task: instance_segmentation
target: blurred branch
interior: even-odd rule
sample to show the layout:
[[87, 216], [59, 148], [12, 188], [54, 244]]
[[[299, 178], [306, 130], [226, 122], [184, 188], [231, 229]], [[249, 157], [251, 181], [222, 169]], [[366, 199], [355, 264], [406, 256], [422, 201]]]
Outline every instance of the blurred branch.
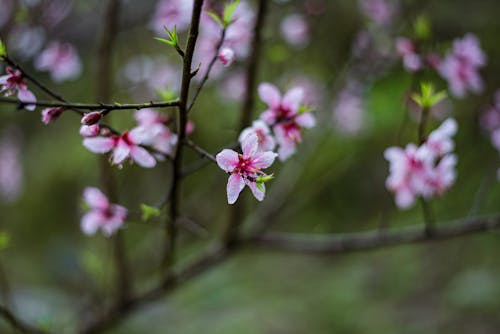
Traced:
[[6, 322], [10, 324], [13, 329], [17, 332], [39, 334], [48, 333], [40, 329], [33, 327], [32, 326], [25, 323], [14, 315], [12, 311], [11, 311], [6, 307], [2, 305], [0, 305], [0, 317], [4, 319]]
[[221, 32], [221, 36], [217, 44], [215, 49], [215, 53], [210, 62], [208, 66], [204, 76], [200, 82], [195, 92], [192, 100], [187, 110], [188, 114], [190, 112], [196, 101], [198, 96], [206, 83], [208, 81], [210, 73], [218, 57], [218, 55], [225, 39], [226, 31], [226, 27], [224, 27]]
[[[179, 105], [177, 100], [165, 102], [152, 102], [128, 104], [112, 103], [113, 104], [99, 103], [92, 104], [69, 102], [38, 101], [33, 103], [31, 102], [27, 103], [13, 98], [0, 97], [0, 103], [16, 104], [20, 106], [31, 105], [35, 105], [39, 107], [62, 107], [68, 109], [82, 109], [91, 111], [100, 110], [110, 111], [113, 110], [138, 110], [148, 108], [156, 108], [175, 107]], [[79, 111], [80, 115], [84, 112]]]
[[[117, 33], [118, 21], [121, 5], [120, 0], [109, 0], [103, 20], [104, 26], [99, 44], [97, 57], [96, 92], [97, 98], [102, 101], [107, 101], [111, 99], [113, 83], [113, 74], [112, 59], [115, 37]], [[131, 291], [131, 272], [129, 269], [123, 237], [123, 231], [119, 230], [111, 240], [113, 251], [113, 264], [115, 269], [115, 273], [116, 298], [118, 303], [123, 303], [129, 298]], [[100, 157], [99, 161], [101, 182], [113, 202], [118, 202], [118, 191], [113, 170], [105, 157]], [[110, 109], [106, 109], [103, 114], [109, 113]]]
[[178, 104], [177, 127], [178, 142], [175, 148], [172, 171], [171, 174], [172, 178], [172, 182], [170, 190], [167, 196], [170, 200], [170, 209], [166, 224], [166, 243], [163, 255], [164, 257], [162, 263], [163, 268], [166, 269], [172, 266], [175, 259], [175, 249], [177, 234], [176, 221], [178, 217], [182, 174], [183, 145], [186, 135], [186, 125], [188, 121], [188, 105], [189, 91], [192, 78], [192, 61], [195, 49], [199, 28], [201, 13], [203, 4], [203, 0], [195, 0], [192, 13], [189, 35], [183, 59], [183, 71], [179, 102]]
[[207, 159], [212, 162], [217, 163], [215, 156], [211, 154], [202, 148], [197, 145], [192, 141], [188, 139], [184, 141], [184, 144], [200, 155], [203, 159]]
[[500, 228], [500, 216], [495, 217], [468, 219], [436, 225], [432, 234], [428, 234], [425, 226], [419, 225], [392, 230], [378, 230], [369, 232], [353, 233], [342, 235], [312, 235], [281, 233], [274, 233], [262, 236], [254, 236], [249, 238], [249, 242], [258, 246], [266, 248], [292, 252], [307, 253], [334, 254], [347, 253], [378, 248], [382, 248], [399, 245], [423, 242], [436, 241], [454, 238], [470, 234], [491, 231]]

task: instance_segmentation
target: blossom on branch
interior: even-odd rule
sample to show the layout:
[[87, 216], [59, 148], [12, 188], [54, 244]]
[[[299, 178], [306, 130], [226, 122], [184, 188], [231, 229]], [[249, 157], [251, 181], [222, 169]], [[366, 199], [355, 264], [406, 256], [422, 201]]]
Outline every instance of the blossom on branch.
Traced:
[[442, 195], [454, 182], [456, 177], [455, 166], [457, 162], [457, 156], [451, 153], [454, 148], [454, 144], [451, 138], [457, 131], [457, 125], [455, 119], [447, 119], [440, 127], [430, 133], [426, 141], [419, 147], [413, 144], [408, 144], [406, 148], [392, 147], [388, 148], [384, 153], [385, 158], [390, 162], [390, 174], [386, 181], [386, 187], [395, 194], [396, 205], [402, 209], [410, 207], [414, 202], [416, 197], [420, 196], [426, 199], [430, 199], [436, 195]]
[[9, 67], [6, 68], [7, 74], [8, 75], [0, 76], [0, 92], [3, 92], [5, 96], [9, 96], [17, 93], [18, 100], [27, 104], [23, 107], [28, 110], [33, 110], [37, 107], [33, 104], [29, 104], [30, 102], [35, 104], [37, 100], [34, 94], [29, 90], [26, 82], [21, 71]]
[[50, 108], [46, 108], [42, 110], [42, 122], [47, 125], [52, 122], [56, 120], [64, 111], [64, 108], [60, 107], [54, 107]]
[[225, 149], [216, 155], [216, 161], [220, 168], [230, 174], [227, 185], [227, 199], [229, 204], [234, 204], [238, 198], [240, 193], [246, 185], [250, 188], [254, 196], [259, 201], [263, 201], [265, 194], [265, 180], [270, 179], [269, 175], [265, 174], [262, 170], [272, 165], [277, 155], [276, 153], [269, 151], [262, 152], [258, 151], [259, 145], [259, 141], [258, 136], [254, 134], [250, 134], [241, 140], [242, 154], [236, 152], [230, 149]]
[[99, 228], [106, 236], [110, 236], [117, 230], [122, 227], [127, 215], [127, 210], [125, 207], [115, 204], [110, 203], [108, 199], [99, 189], [93, 187], [89, 187], [84, 190], [83, 197], [86, 205], [90, 206], [90, 211], [83, 216], [81, 222], [81, 228], [84, 233], [88, 235], [94, 235]]
[[111, 159], [111, 163], [120, 165], [128, 158], [139, 165], [146, 168], [153, 168], [156, 164], [156, 160], [145, 148], [141, 147], [141, 134], [139, 130], [135, 129], [131, 131], [126, 131], [119, 135], [114, 134], [108, 137], [100, 136], [83, 139], [83, 145], [92, 152], [102, 154], [107, 153], [112, 151]]

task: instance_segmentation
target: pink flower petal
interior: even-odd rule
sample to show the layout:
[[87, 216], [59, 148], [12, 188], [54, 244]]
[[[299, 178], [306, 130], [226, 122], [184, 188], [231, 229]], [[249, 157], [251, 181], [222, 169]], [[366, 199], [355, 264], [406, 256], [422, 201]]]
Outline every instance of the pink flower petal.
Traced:
[[304, 128], [311, 128], [315, 126], [316, 124], [316, 120], [313, 114], [308, 112], [300, 115], [295, 118], [296, 123], [300, 126]]
[[261, 83], [258, 88], [258, 92], [261, 99], [263, 101], [272, 109], [274, 109], [278, 108], [281, 102], [281, 95], [279, 91], [274, 85], [267, 83]]
[[106, 153], [113, 149], [115, 145], [115, 141], [112, 138], [108, 137], [95, 137], [91, 138], [85, 138], [83, 141], [83, 145], [89, 150], [94, 153]]
[[238, 164], [239, 159], [238, 157], [238, 153], [232, 150], [228, 149], [225, 149], [216, 155], [216, 159], [218, 166], [222, 169], [227, 172], [232, 172], [237, 164]]
[[252, 163], [255, 168], [264, 169], [272, 165], [275, 159], [278, 155], [278, 154], [269, 151], [267, 152], [260, 152], [255, 154]]
[[243, 189], [245, 185], [245, 181], [244, 180], [239, 174], [231, 174], [228, 180], [227, 187], [227, 199], [229, 204], [234, 204], [238, 198], [240, 193]]
[[143, 167], [147, 168], [151, 168], [155, 166], [156, 165], [156, 161], [152, 155], [145, 149], [143, 147], [137, 146], [133, 146], [130, 150], [130, 155], [133, 160], [138, 164]]
[[[18, 94], [18, 99], [23, 102], [26, 103], [31, 102], [36, 103], [37, 100], [35, 96], [32, 92], [27, 89], [19, 89]], [[27, 104], [24, 108], [27, 110], [31, 110], [29, 111], [35, 110], [36, 106], [37, 105], [32, 104]]]
[[257, 152], [258, 148], [258, 136], [255, 134], [251, 134], [242, 139], [241, 145], [243, 153], [243, 156], [247, 158], [252, 156]]
[[264, 191], [262, 191], [258, 188], [256, 183], [254, 182], [248, 181], [247, 184], [251, 190], [254, 196], [258, 201], [262, 201], [264, 199], [265, 195], [265, 184], [263, 183], [262, 182], [261, 186]]
[[81, 224], [81, 228], [83, 232], [84, 233], [88, 235], [94, 235], [98, 229], [103, 223], [105, 220], [102, 214], [98, 211], [90, 211], [82, 217]]
[[298, 87], [295, 87], [288, 91], [285, 95], [282, 102], [282, 106], [285, 108], [289, 109], [294, 112], [297, 112], [300, 104], [304, 96], [304, 92], [302, 88]]
[[120, 139], [116, 147], [113, 152], [113, 164], [120, 164], [129, 156], [130, 152], [130, 147], [124, 140]]
[[98, 188], [92, 187], [88, 187], [84, 190], [83, 197], [84, 199], [87, 204], [92, 208], [106, 209], [109, 205], [109, 203], [108, 199]]

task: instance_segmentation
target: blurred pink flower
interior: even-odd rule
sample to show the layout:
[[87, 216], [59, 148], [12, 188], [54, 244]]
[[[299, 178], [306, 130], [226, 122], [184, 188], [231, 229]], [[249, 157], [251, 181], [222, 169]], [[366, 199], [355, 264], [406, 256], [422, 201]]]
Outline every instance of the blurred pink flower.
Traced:
[[332, 108], [332, 115], [334, 127], [339, 131], [345, 135], [358, 135], [366, 126], [366, 113], [362, 96], [362, 88], [359, 83], [350, 80], [343, 89], [339, 92]]
[[397, 9], [394, 2], [390, 0], [359, 0], [360, 8], [363, 14], [379, 25], [386, 26], [390, 25], [393, 21], [396, 13], [397, 13]]
[[[172, 132], [167, 126], [168, 118], [153, 109], [148, 108], [140, 110], [135, 113], [135, 118], [139, 125], [133, 129], [137, 139], [140, 144], [150, 146], [162, 154], [171, 156], [177, 142], [177, 135]], [[157, 155], [158, 158], [161, 158]]]
[[127, 216], [127, 210], [125, 207], [115, 204], [111, 204], [108, 199], [99, 189], [93, 187], [89, 187], [84, 190], [83, 197], [86, 204], [90, 207], [90, 211], [83, 216], [81, 222], [81, 228], [84, 233], [88, 235], [94, 235], [99, 228], [106, 236], [110, 236], [117, 230], [122, 227]]
[[17, 129], [12, 129], [10, 128], [3, 131], [0, 136], [0, 200], [6, 203], [10, 203], [16, 201], [21, 194], [23, 187], [23, 172], [21, 157], [20, 137], [17, 134]]
[[175, 27], [180, 32], [184, 31], [185, 29], [189, 27], [193, 5], [193, 0], [159, 0], [156, 7], [151, 23], [151, 28], [158, 34], [164, 33], [164, 27], [166, 27], [172, 31]]
[[40, 26], [32, 26], [25, 24], [18, 24], [20, 25], [15, 25], [9, 33], [8, 38], [8, 46], [11, 54], [15, 54], [17, 58], [26, 60], [31, 58], [39, 53], [46, 39], [46, 33], [44, 28]]
[[0, 8], [3, 8], [0, 12], [0, 28], [1, 28], [11, 19], [12, 11], [14, 7], [14, 0], [0, 0]]
[[309, 26], [304, 16], [297, 14], [293, 14], [286, 17], [281, 21], [280, 28], [282, 36], [288, 44], [297, 47], [304, 47], [309, 41]]
[[442, 195], [454, 182], [456, 178], [455, 168], [457, 161], [456, 155], [450, 154], [455, 146], [450, 137], [455, 134], [457, 127], [455, 120], [449, 118], [438, 128], [431, 133], [426, 141], [419, 147], [413, 144], [408, 144], [405, 149], [394, 147], [388, 148], [384, 153], [385, 158], [390, 162], [390, 174], [386, 182], [386, 187], [395, 194], [396, 205], [402, 209], [410, 207], [418, 196], [428, 199], [436, 195]]
[[244, 129], [241, 133], [239, 137], [239, 142], [242, 143], [245, 138], [254, 133], [258, 138], [258, 151], [271, 151], [275, 149], [276, 143], [274, 137], [272, 136], [269, 128], [265, 122], [261, 120], [255, 120], [252, 124], [252, 126]]
[[478, 70], [486, 64], [486, 57], [480, 47], [479, 41], [475, 35], [471, 34], [466, 34], [464, 38], [455, 40], [451, 51], [446, 56], [439, 66], [439, 74], [448, 81], [450, 91], [455, 97], [459, 98], [463, 97], [468, 90], [477, 93], [481, 92], [483, 88], [483, 83]]
[[238, 198], [240, 193], [246, 185], [250, 188], [255, 198], [260, 201], [264, 200], [265, 192], [265, 186], [263, 182], [258, 186], [256, 182], [259, 176], [267, 176], [262, 170], [271, 166], [278, 154], [269, 151], [263, 152], [258, 152], [258, 138], [256, 134], [251, 134], [241, 140], [241, 144], [243, 155], [229, 149], [225, 149], [216, 155], [217, 163], [221, 169], [230, 174], [227, 185], [227, 199], [229, 204], [234, 204]]
[[[26, 81], [25, 81], [21, 72], [10, 67], [6, 67], [7, 75], [0, 76], [0, 93], [3, 92], [5, 96], [9, 96], [16, 93], [19, 100], [24, 103], [34, 102], [38, 101], [35, 96], [28, 88]], [[33, 104], [26, 104], [25, 109], [29, 110], [33, 110], [37, 107]]]
[[73, 0], [50, 0], [48, 1], [44, 1], [43, 6], [41, 6], [41, 12], [40, 17], [44, 24], [45, 25], [51, 27], [55, 27], [69, 15], [73, 6]]
[[403, 37], [396, 38], [396, 49], [398, 53], [402, 58], [404, 67], [408, 72], [415, 72], [423, 68], [423, 62], [421, 56], [416, 52], [416, 48], [415, 43], [411, 40], [407, 38]]
[[156, 160], [146, 149], [140, 146], [143, 134], [140, 129], [136, 128], [129, 132], [127, 131], [119, 135], [112, 135], [108, 137], [99, 136], [95, 137], [85, 138], [83, 141], [83, 145], [89, 150], [94, 153], [98, 153], [103, 154], [112, 151], [112, 163], [120, 165], [128, 158], [145, 168], [153, 168], [156, 164]]
[[242, 71], [233, 71], [224, 79], [220, 85], [217, 85], [218, 89], [218, 93], [223, 97], [222, 102], [229, 100], [238, 101], [242, 99], [245, 93], [246, 89], [246, 74]]
[[82, 66], [76, 50], [70, 43], [63, 43], [55, 41], [50, 43], [46, 49], [38, 56], [35, 62], [35, 66], [38, 70], [50, 72], [52, 80], [56, 82], [60, 82], [77, 78], [82, 73]]

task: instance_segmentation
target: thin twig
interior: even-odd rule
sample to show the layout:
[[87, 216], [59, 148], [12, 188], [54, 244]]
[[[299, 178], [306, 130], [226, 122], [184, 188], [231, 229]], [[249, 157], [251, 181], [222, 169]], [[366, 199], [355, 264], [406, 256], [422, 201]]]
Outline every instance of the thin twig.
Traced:
[[184, 141], [184, 144], [200, 155], [202, 158], [207, 159], [212, 162], [217, 163], [215, 156], [211, 154], [204, 149], [197, 145], [192, 141], [188, 139]]
[[196, 101], [198, 96], [209, 78], [209, 76], [214, 65], [217, 60], [219, 52], [224, 42], [226, 33], [226, 28], [222, 28], [221, 36], [217, 44], [215, 49], [215, 53], [210, 62], [208, 66], [204, 76], [200, 82], [195, 92], [192, 100], [187, 110], [188, 114], [190, 112]]
[[0, 103], [15, 104], [20, 106], [31, 105], [35, 105], [39, 107], [61, 107], [67, 109], [79, 109], [92, 111], [99, 110], [103, 110], [107, 111], [114, 110], [138, 110], [148, 108], [158, 108], [175, 107], [179, 105], [177, 100], [165, 102], [148, 102], [144, 103], [122, 104], [115, 103], [111, 104], [103, 103], [97, 103], [93, 104], [69, 102], [40, 101], [27, 103], [13, 98], [0, 97]]

